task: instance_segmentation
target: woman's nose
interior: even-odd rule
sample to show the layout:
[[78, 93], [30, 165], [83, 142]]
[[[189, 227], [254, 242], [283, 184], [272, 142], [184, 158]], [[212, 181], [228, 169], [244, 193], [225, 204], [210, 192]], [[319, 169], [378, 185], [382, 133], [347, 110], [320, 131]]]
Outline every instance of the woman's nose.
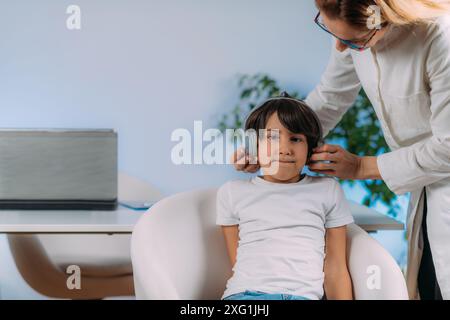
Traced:
[[348, 46], [341, 42], [342, 41], [336, 40], [336, 49], [340, 52], [341, 52], [345, 51], [348, 47]]

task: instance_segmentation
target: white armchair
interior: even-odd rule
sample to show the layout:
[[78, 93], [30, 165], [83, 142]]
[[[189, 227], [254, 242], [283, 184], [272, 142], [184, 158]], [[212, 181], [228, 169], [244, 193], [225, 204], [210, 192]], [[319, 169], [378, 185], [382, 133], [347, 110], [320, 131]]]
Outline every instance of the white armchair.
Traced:
[[[219, 299], [223, 293], [227, 279], [231, 276], [231, 267], [221, 229], [215, 223], [215, 204], [217, 188], [178, 194], [164, 199], [153, 206], [139, 221], [132, 232], [131, 251], [136, 299], [183, 299], [190, 300]], [[363, 230], [355, 225], [349, 225], [348, 230], [348, 247], [347, 254], [349, 270], [352, 278], [355, 299], [408, 299], [406, 285], [402, 272], [394, 260], [386, 250]], [[371, 281], [379, 275], [379, 283]]]

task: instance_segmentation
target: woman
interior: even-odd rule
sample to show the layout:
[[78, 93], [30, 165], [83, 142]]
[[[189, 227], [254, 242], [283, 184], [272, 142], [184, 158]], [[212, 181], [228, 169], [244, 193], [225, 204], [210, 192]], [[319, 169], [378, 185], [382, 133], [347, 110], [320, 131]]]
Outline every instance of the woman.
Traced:
[[[316, 111], [323, 125], [325, 134], [333, 128], [353, 103], [362, 85], [377, 114], [386, 140], [392, 151], [379, 156], [358, 157], [335, 145], [326, 145], [315, 150], [309, 168], [313, 171], [345, 179], [382, 179], [390, 189], [398, 195], [411, 192], [407, 221], [408, 249], [407, 283], [410, 299], [450, 299], [450, 16], [450, 6], [449, 1], [417, 0], [316, 0], [319, 13], [315, 21], [325, 31], [336, 37], [329, 64], [318, 86], [305, 100]], [[256, 165], [236, 165], [236, 169], [254, 172], [258, 169]]]

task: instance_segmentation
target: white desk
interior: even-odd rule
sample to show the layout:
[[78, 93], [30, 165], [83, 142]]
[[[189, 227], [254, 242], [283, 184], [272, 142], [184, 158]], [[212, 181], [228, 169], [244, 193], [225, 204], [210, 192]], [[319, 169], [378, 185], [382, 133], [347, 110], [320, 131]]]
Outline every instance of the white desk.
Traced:
[[404, 230], [404, 225], [403, 223], [392, 218], [367, 207], [350, 201], [350, 207], [356, 224], [366, 231], [369, 232], [374, 232], [384, 230]]
[[89, 234], [112, 234], [131, 233], [140, 216], [146, 211], [136, 211], [120, 206], [114, 211], [39, 211], [17, 210], [10, 210], [0, 211], [0, 233], [19, 233], [50, 234], [59, 233], [64, 234], [68, 233]]
[[[64, 234], [68, 233], [89, 234], [110, 234], [131, 233], [140, 216], [146, 211], [137, 211], [119, 206], [116, 211], [28, 211], [14, 210], [0, 211], [0, 233], [8, 233], [13, 234], [22, 233], [45, 234], [53, 234], [57, 233]], [[380, 230], [404, 230], [404, 224], [382, 214], [363, 206], [351, 202], [351, 208], [356, 224], [368, 232], [372, 232]]]
[[[45, 211], [23, 210], [0, 210], [0, 233], [13, 234], [116, 234], [131, 233], [140, 216], [146, 211], [136, 211], [120, 206], [114, 211], [73, 211], [51, 210]], [[120, 200], [144, 200], [150, 202], [156, 202], [162, 199], [162, 195], [153, 187], [141, 180], [123, 173], [119, 172], [118, 179], [118, 192]]]

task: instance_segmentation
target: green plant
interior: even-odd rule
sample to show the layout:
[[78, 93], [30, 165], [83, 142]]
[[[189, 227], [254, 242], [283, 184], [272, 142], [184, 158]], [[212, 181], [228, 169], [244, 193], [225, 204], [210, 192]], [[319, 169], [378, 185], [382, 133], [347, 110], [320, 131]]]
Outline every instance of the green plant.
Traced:
[[[277, 96], [281, 93], [280, 88], [275, 80], [265, 74], [258, 74], [254, 75], [239, 75], [238, 85], [240, 92], [239, 96], [240, 100], [236, 106], [232, 109], [231, 114], [224, 114], [218, 125], [220, 130], [223, 132], [227, 129], [239, 129], [243, 127], [245, 118], [249, 112], [262, 102], [271, 97]], [[298, 92], [294, 92], [289, 94], [293, 97], [298, 98]]]
[[[368, 155], [377, 155], [390, 151], [384, 139], [377, 117], [365, 92], [362, 90], [358, 96], [353, 107], [347, 112], [338, 124], [325, 138], [326, 143], [337, 143], [342, 145], [350, 152], [359, 156]], [[223, 132], [227, 129], [239, 129], [243, 127], [245, 117], [249, 114], [249, 112], [266, 99], [279, 95], [282, 91], [276, 81], [267, 74], [258, 74], [254, 75], [240, 75], [238, 85], [240, 92], [238, 104], [232, 109], [231, 114], [224, 114], [219, 123], [219, 129]], [[388, 215], [397, 216], [399, 208], [395, 194], [390, 191], [383, 181], [379, 180], [365, 180], [363, 181], [358, 181], [366, 191], [366, 195], [363, 200], [363, 204], [372, 207], [379, 201], [388, 207]], [[342, 184], [354, 185], [356, 181], [348, 180], [340, 180]], [[299, 98], [300, 96], [298, 92], [289, 92], [292, 97]]]

